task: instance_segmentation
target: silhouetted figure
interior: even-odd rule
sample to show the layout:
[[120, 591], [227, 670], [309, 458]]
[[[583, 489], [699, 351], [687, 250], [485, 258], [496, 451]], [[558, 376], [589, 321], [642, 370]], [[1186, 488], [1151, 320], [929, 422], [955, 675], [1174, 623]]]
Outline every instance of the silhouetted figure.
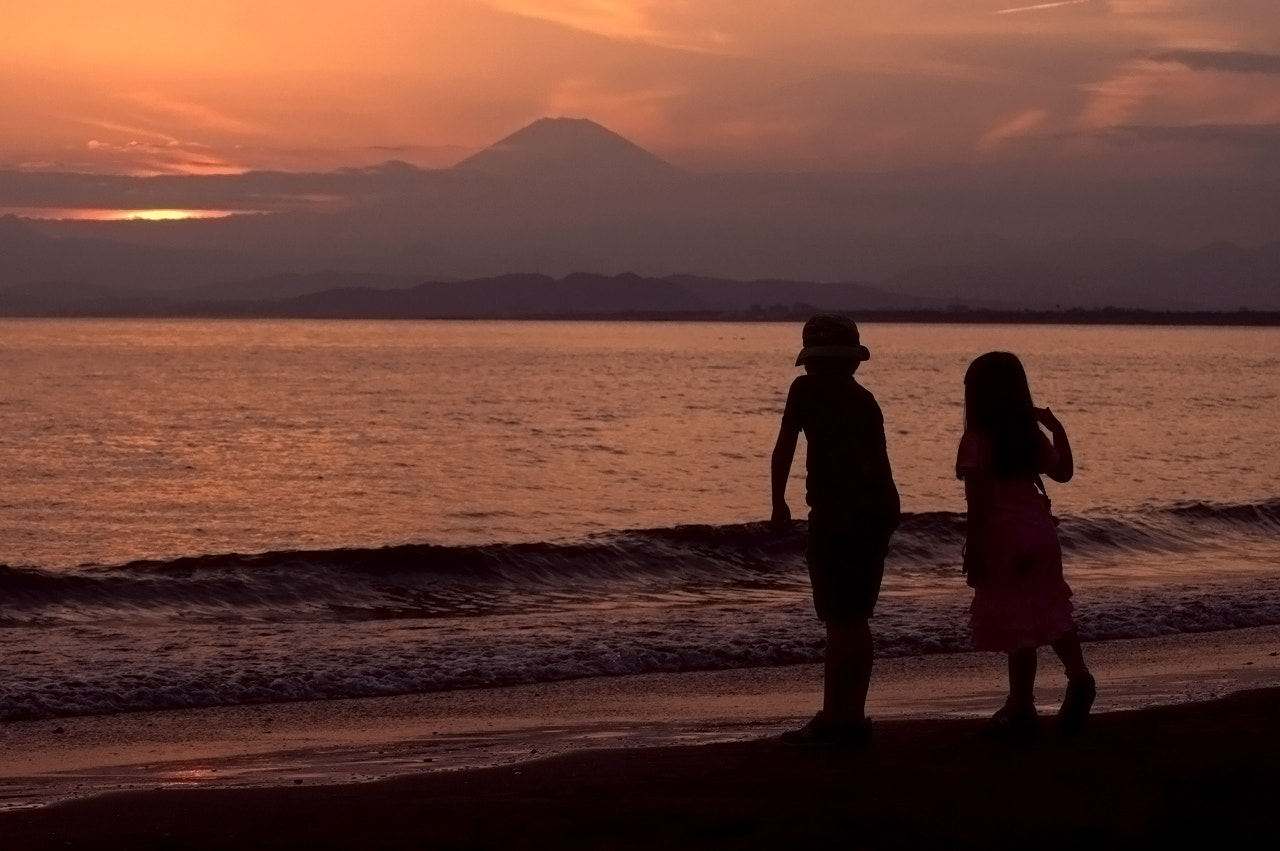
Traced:
[[772, 520], [775, 527], [787, 527], [792, 517], [784, 494], [799, 434], [804, 432], [807, 444], [806, 500], [810, 508], [807, 558], [816, 613], [826, 626], [823, 708], [802, 728], [782, 735], [788, 744], [869, 744], [872, 727], [864, 711], [873, 663], [872, 638], [869, 623], [879, 593], [889, 538], [899, 522], [900, 505], [888, 458], [882, 413], [873, 395], [855, 380], [854, 371], [871, 355], [860, 343], [857, 325], [845, 316], [824, 314], [812, 317], [803, 327], [803, 348], [795, 362], [807, 370], [791, 384], [771, 464]]
[[[1095, 682], [1084, 661], [1070, 600], [1073, 593], [1063, 578], [1062, 557], [1057, 530], [1040, 474], [1059, 482], [1071, 480], [1075, 468], [1066, 430], [1048, 408], [1034, 408], [1023, 364], [1009, 352], [990, 352], [975, 359], [965, 375], [965, 431], [958, 450], [956, 473], [964, 481], [968, 515], [964, 561], [968, 584], [975, 588], [970, 620], [975, 648], [1008, 653], [1009, 695], [1006, 704], [992, 718], [990, 733], [1019, 739], [1035, 733], [1037, 721], [1034, 694], [1038, 646], [1050, 644], [1066, 668], [1069, 686], [1057, 720], [1065, 732], [1075, 733], [1084, 723], [1096, 694]], [[1040, 430], [1043, 424], [1051, 439]]]

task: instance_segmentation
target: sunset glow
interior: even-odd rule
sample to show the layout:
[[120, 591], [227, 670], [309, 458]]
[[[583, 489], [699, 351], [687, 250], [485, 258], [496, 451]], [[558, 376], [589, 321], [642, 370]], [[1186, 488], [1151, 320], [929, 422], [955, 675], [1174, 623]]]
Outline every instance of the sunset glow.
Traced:
[[181, 220], [199, 218], [217, 218], [232, 214], [227, 211], [159, 209], [152, 210], [130, 210], [98, 211], [105, 214], [97, 217], [109, 220], [137, 220], [156, 221]]
[[[8, 117], [0, 149], [0, 168], [139, 174], [224, 174], [256, 169], [313, 170], [366, 166], [395, 158], [426, 167], [446, 167], [537, 117], [564, 113], [594, 119], [679, 164], [695, 168], [886, 170], [1001, 156], [1057, 157], [1065, 147], [1102, 162], [1115, 155], [1114, 134], [1127, 126], [1164, 127], [1166, 139], [1204, 124], [1230, 126], [1277, 122], [1274, 61], [1280, 53], [1276, 6], [1269, 2], [1098, 0], [1020, 3], [1003, 0], [864, 0], [843, 4], [805, 0], [784, 5], [758, 0], [373, 0], [359, 5], [211, 0], [196, 11], [159, 0], [48, 0], [8, 10], [0, 37], [1, 107]], [[1158, 151], [1171, 172], [1181, 168], [1180, 153], [1204, 147], [1202, 138]], [[1188, 57], [1197, 50], [1210, 58], [1153, 70], [1143, 56]]]
[[0, 0], [0, 849], [540, 847], [577, 848], [1022, 847], [1032, 844], [1251, 847], [1280, 832], [1280, 487], [1280, 0]]
[[220, 218], [243, 213], [244, 211], [176, 209], [149, 209], [143, 210], [125, 209], [61, 208], [0, 208], [0, 215], [12, 215], [41, 220], [84, 221], [172, 221], [192, 219], [205, 219]]

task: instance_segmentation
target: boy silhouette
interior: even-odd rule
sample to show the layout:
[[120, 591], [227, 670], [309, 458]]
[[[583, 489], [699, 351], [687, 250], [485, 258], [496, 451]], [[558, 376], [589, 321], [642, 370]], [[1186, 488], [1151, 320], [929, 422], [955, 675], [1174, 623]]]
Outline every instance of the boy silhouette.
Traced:
[[874, 660], [869, 622], [878, 597], [889, 538], [899, 522], [900, 500], [890, 469], [882, 413], [873, 395], [856, 381], [854, 372], [871, 354], [861, 343], [856, 323], [841, 314], [822, 314], [812, 317], [803, 327], [803, 346], [795, 364], [804, 366], [807, 374], [797, 377], [790, 387], [771, 464], [772, 523], [778, 530], [790, 526], [791, 514], [786, 501], [786, 486], [800, 432], [806, 436], [806, 501], [810, 508], [807, 559], [817, 617], [826, 625], [823, 707], [803, 728], [782, 734], [784, 743], [800, 745], [836, 744], [862, 746], [870, 743], [871, 726], [864, 709]]

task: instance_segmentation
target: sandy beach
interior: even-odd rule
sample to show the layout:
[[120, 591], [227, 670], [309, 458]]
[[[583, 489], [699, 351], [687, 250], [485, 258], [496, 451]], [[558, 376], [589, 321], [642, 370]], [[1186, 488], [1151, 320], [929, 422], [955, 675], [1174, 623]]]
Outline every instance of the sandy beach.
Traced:
[[[1003, 696], [1003, 658], [989, 653], [883, 659], [877, 670], [871, 705], [877, 737], [871, 753], [796, 750], [777, 744], [776, 735], [810, 715], [818, 700], [821, 673], [815, 666], [594, 679], [547, 685], [384, 698], [16, 722], [0, 727], [0, 829], [6, 848], [369, 847], [734, 847], [996, 845], [1143, 842], [1192, 829], [1219, 830], [1242, 841], [1274, 834], [1279, 824], [1266, 798], [1280, 789], [1274, 719], [1280, 711], [1280, 627], [1088, 644], [1086, 648], [1101, 684], [1096, 721], [1078, 741], [1057, 739], [1047, 718], [1041, 742], [1013, 750], [980, 741], [975, 733]], [[1059, 702], [1064, 679], [1045, 656], [1038, 696], [1047, 717]]]

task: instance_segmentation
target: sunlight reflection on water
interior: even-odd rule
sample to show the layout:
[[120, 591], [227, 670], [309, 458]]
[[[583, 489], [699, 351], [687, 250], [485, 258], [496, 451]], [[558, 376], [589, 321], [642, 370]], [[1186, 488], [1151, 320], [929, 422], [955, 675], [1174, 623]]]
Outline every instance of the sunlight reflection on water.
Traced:
[[[572, 538], [616, 529], [761, 520], [768, 511], [768, 461], [800, 334], [794, 324], [113, 320], [0, 320], [0, 473], [6, 484], [0, 522], [0, 563], [69, 564], [164, 556], [430, 541], [464, 543]], [[1279, 329], [868, 325], [862, 332], [874, 355], [858, 375], [883, 406], [896, 476], [907, 512], [964, 509], [952, 464], [962, 421], [961, 382], [966, 364], [981, 351], [1003, 347], [1023, 355], [1038, 402], [1052, 407], [1069, 428], [1078, 459], [1076, 481], [1052, 488], [1055, 507], [1066, 513], [1136, 510], [1188, 500], [1241, 503], [1273, 496], [1280, 469], [1273, 439], [1280, 406], [1274, 379], [1280, 354]], [[795, 510], [803, 505], [802, 464], [796, 463], [790, 497]]]

